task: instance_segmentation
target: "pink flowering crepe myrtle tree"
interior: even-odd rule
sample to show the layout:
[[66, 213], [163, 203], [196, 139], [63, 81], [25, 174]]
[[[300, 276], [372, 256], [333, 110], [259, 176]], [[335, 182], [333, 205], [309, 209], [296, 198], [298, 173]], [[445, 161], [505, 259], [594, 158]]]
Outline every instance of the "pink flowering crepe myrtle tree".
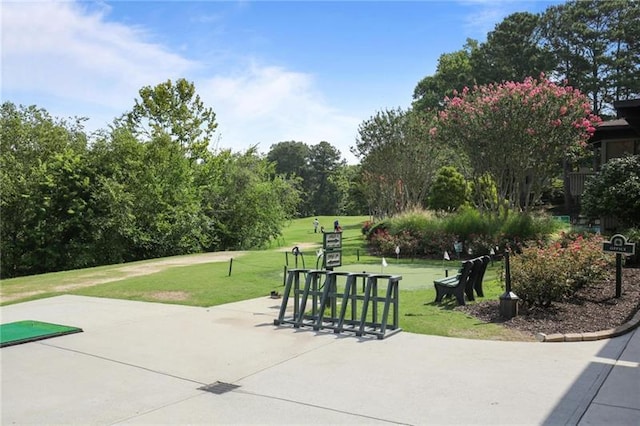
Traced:
[[528, 78], [521, 82], [509, 82], [466, 88], [460, 93], [454, 93], [454, 98], [445, 98], [445, 106], [436, 119], [436, 126], [431, 129], [430, 134], [453, 145], [467, 159], [471, 169], [468, 174], [476, 184], [490, 176], [495, 183], [498, 195], [497, 200], [489, 201], [489, 209], [496, 212], [506, 203], [508, 208], [526, 211], [540, 200], [543, 188], [558, 171], [563, 159], [585, 155], [587, 141], [596, 129], [592, 126], [601, 119], [592, 114], [588, 98], [577, 90], [569, 86], [555, 84], [541, 75], [540, 79]]

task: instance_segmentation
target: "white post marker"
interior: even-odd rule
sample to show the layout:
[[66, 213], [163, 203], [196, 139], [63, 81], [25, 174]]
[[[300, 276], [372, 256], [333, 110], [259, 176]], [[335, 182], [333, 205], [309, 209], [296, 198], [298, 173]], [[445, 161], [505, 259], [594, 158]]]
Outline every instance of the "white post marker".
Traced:
[[443, 269], [445, 272], [445, 277], [448, 277], [448, 269], [446, 269], [444, 264], [446, 260], [447, 261], [450, 261], [450, 257], [448, 251], [446, 250], [444, 251], [443, 260]]

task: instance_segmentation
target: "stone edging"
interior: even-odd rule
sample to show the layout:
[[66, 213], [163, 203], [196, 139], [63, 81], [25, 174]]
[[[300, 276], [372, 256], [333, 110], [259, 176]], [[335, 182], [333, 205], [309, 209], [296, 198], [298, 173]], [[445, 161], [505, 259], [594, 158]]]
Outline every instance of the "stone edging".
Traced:
[[624, 324], [613, 329], [604, 330], [596, 332], [581, 333], [553, 334], [537, 333], [535, 337], [539, 342], [568, 342], [591, 341], [616, 337], [631, 331], [640, 325], [640, 310], [632, 318], [632, 319]]

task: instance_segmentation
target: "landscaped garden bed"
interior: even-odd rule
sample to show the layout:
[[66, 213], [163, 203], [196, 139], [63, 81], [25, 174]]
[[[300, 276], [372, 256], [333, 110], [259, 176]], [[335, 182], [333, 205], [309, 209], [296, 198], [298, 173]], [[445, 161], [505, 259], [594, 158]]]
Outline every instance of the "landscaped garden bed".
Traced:
[[623, 268], [622, 273], [622, 293], [620, 298], [615, 298], [615, 290], [616, 286], [614, 270], [599, 282], [579, 289], [573, 296], [558, 302], [554, 302], [551, 307], [544, 309], [539, 308], [520, 311], [519, 315], [509, 320], [504, 320], [500, 315], [499, 300], [489, 300], [454, 308], [464, 312], [485, 322], [502, 324], [506, 327], [534, 335], [538, 333], [550, 334], [557, 333], [578, 333], [595, 332], [614, 328], [623, 324], [630, 319], [640, 309], [640, 268]]

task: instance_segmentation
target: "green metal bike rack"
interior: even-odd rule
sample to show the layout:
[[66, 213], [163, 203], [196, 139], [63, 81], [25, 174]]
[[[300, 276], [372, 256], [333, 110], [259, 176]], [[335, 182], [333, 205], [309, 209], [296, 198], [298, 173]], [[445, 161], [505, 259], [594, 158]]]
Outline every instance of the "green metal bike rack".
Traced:
[[[291, 324], [295, 324], [298, 316], [299, 307], [300, 285], [300, 281], [301, 275], [305, 275], [310, 271], [307, 269], [290, 269], [288, 272], [284, 292], [282, 296], [282, 301], [278, 317], [274, 321], [274, 325], [279, 325], [287, 323]], [[289, 300], [293, 292], [294, 301], [293, 305], [294, 311], [292, 317], [286, 317], [286, 312]]]
[[[285, 288], [278, 318], [274, 321], [274, 325], [290, 324], [296, 328], [311, 327], [315, 330], [331, 330], [335, 333], [351, 332], [360, 337], [371, 335], [381, 339], [401, 331], [399, 324], [399, 281], [403, 278], [397, 275], [339, 272], [328, 270], [293, 269], [288, 271]], [[288, 305], [291, 299], [293, 303], [293, 315], [288, 317], [286, 315]], [[361, 279], [363, 283], [363, 292], [358, 294], [358, 283]], [[302, 274], [306, 276], [303, 289], [300, 287]], [[379, 312], [381, 306], [383, 312]]]

